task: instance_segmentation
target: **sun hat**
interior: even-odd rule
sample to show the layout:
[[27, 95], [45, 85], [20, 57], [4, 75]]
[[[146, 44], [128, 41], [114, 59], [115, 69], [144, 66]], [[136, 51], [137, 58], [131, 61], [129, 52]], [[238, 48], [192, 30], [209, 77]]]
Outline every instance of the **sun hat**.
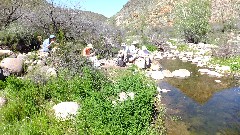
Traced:
[[93, 45], [92, 44], [88, 44], [87, 47], [92, 48], [93, 48]]
[[49, 39], [50, 37], [50, 39], [55, 38], [56, 38], [55, 35], [50, 35]]

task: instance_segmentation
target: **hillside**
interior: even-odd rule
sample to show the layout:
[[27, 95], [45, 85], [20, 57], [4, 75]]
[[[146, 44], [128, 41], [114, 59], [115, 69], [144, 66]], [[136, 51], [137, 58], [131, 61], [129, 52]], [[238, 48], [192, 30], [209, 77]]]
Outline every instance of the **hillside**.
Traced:
[[[166, 27], [173, 26], [174, 20], [174, 14], [175, 8], [178, 3], [186, 1], [187, 0], [147, 0], [149, 1], [143, 0], [129, 0], [129, 2], [113, 17], [117, 26], [125, 27], [128, 26], [141, 27], [138, 25], [143, 25], [140, 22], [144, 21], [148, 26], [155, 27]], [[240, 1], [238, 0], [211, 0], [211, 18], [210, 22], [221, 22], [231, 20], [239, 19], [240, 17], [239, 12], [240, 14], [239, 7]]]

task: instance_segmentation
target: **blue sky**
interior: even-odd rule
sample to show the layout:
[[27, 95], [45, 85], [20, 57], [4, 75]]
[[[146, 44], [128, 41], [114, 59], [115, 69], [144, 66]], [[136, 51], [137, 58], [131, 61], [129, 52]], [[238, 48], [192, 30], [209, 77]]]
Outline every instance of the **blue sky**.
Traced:
[[107, 17], [111, 17], [112, 16], [122, 9], [123, 5], [124, 5], [129, 1], [127, 0], [46, 0], [49, 2], [53, 1], [54, 3], [59, 4], [62, 6], [65, 6], [73, 8], [74, 7], [80, 7], [81, 10], [90, 11], [97, 13], [102, 14]]

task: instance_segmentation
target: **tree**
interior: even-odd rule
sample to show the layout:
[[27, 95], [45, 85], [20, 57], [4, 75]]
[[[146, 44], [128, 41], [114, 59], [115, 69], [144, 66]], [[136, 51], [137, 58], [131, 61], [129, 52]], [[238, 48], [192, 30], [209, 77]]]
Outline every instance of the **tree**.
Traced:
[[11, 25], [9, 24], [19, 19], [23, 15], [21, 11], [21, 8], [23, 4], [21, 0], [3, 0], [2, 2], [1, 0], [0, 7], [0, 31], [2, 27], [7, 27], [5, 26]]
[[206, 40], [206, 36], [210, 29], [210, 26], [209, 22], [211, 13], [210, 2], [209, 0], [190, 0], [189, 2], [185, 3], [180, 3], [180, 4], [176, 6], [176, 10], [175, 15], [176, 15], [175, 22], [175, 27], [180, 34], [183, 35], [186, 41], [196, 43], [200, 42], [204, 42]]

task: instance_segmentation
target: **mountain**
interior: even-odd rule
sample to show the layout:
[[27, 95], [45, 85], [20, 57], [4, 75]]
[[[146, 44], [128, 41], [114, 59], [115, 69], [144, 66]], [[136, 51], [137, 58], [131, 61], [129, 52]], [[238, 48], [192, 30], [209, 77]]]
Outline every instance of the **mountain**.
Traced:
[[[125, 27], [131, 26], [130, 27], [137, 28], [142, 27], [140, 26], [144, 24], [142, 22], [149, 27], [169, 27], [173, 26], [175, 16], [174, 15], [175, 8], [178, 3], [181, 2], [185, 2], [189, 0], [129, 0], [127, 4], [114, 16], [113, 15], [113, 20], [115, 20], [115, 24], [118, 26]], [[231, 20], [239, 19], [240, 17], [240, 1], [238, 0], [210, 0], [211, 2], [211, 17], [210, 22], [221, 22]]]

